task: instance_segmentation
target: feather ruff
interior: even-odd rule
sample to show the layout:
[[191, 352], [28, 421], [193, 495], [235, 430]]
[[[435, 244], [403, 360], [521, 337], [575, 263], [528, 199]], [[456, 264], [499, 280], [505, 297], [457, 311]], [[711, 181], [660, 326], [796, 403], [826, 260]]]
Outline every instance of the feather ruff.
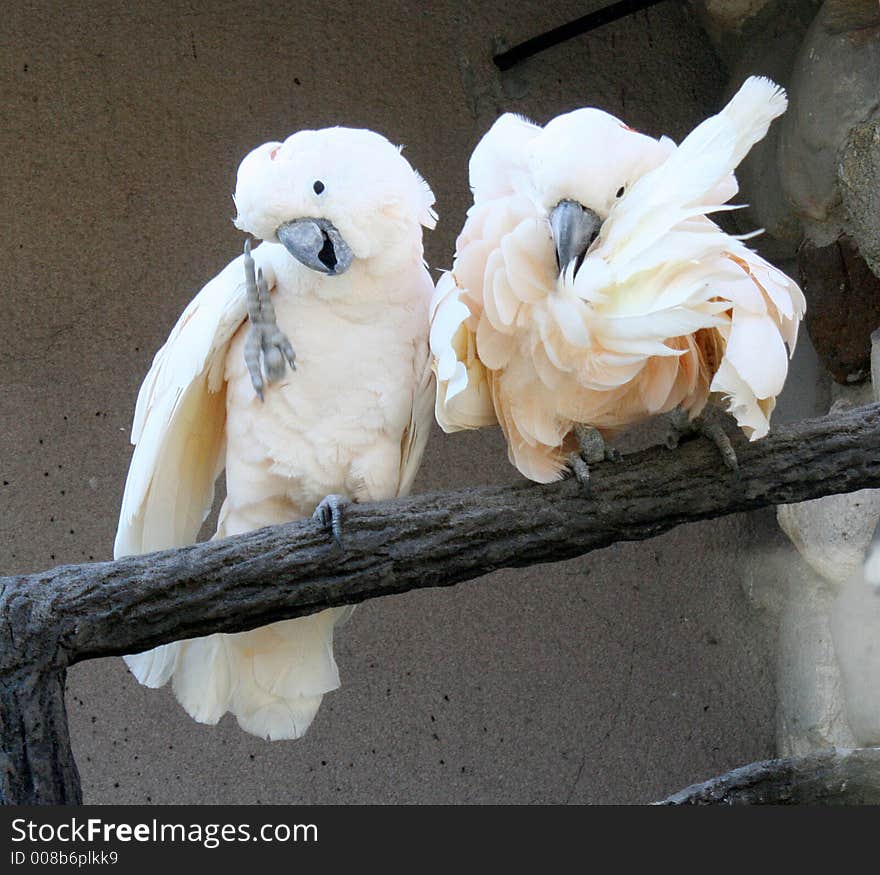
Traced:
[[[478, 146], [471, 164], [474, 202], [457, 243], [454, 267], [438, 282], [432, 306], [431, 344], [437, 378], [436, 417], [446, 432], [499, 422], [506, 436], [511, 462], [528, 478], [547, 483], [562, 477], [570, 444], [566, 440], [576, 423], [591, 425], [608, 435], [648, 417], [680, 406], [694, 418], [711, 398], [725, 407], [752, 440], [766, 435], [776, 397], [782, 388], [806, 302], [797, 284], [706, 217], [722, 209], [737, 190], [733, 170], [786, 105], [784, 91], [767, 79], [752, 77], [718, 115], [704, 121], [678, 146], [644, 137], [599, 110], [580, 110], [554, 120], [544, 129], [502, 116]], [[558, 271], [548, 212], [565, 197], [579, 200], [602, 217], [601, 231], [580, 265]], [[603, 148], [601, 168], [592, 148]]]

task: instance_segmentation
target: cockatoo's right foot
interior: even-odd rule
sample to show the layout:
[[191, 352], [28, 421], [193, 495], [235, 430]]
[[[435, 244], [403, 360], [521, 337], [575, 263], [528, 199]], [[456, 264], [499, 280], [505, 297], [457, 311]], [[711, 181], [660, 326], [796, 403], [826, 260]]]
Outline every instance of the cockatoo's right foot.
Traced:
[[269, 383], [282, 379], [287, 364], [296, 371], [294, 350], [288, 338], [278, 327], [268, 288], [261, 270], [255, 274], [255, 264], [250, 252], [250, 240], [245, 240], [244, 257], [248, 314], [251, 325], [245, 344], [244, 354], [253, 387], [260, 400], [264, 400], [263, 366]]
[[719, 452], [726, 467], [734, 471], [738, 469], [738, 460], [730, 439], [718, 421], [709, 415], [702, 415], [691, 420], [686, 412], [679, 407], [667, 414], [669, 429], [665, 442], [667, 447], [673, 449], [677, 448], [682, 438], [687, 435], [696, 433], [706, 437], [714, 443]]
[[571, 453], [568, 460], [569, 466], [588, 496], [591, 490], [590, 477], [590, 466], [606, 460], [619, 461], [621, 457], [620, 451], [607, 446], [604, 439], [598, 430], [589, 426], [578, 424], [573, 429], [579, 448], [579, 452]]
[[318, 505], [313, 514], [313, 518], [319, 521], [327, 532], [331, 535], [338, 548], [342, 549], [341, 535], [342, 513], [344, 506], [351, 502], [342, 495], [332, 494], [325, 497]]

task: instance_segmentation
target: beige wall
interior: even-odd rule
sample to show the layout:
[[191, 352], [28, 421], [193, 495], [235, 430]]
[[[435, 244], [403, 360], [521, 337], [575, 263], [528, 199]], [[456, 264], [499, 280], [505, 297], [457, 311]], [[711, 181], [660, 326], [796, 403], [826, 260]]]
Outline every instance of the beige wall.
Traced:
[[[542, 121], [581, 104], [598, 104], [648, 132], [679, 137], [717, 104], [724, 82], [706, 41], [677, 3], [667, 3], [547, 52], [499, 82], [488, 60], [496, 34], [511, 44], [585, 13], [584, 2], [388, 3], [149, 2], [9, 3], [0, 21], [0, 246], [4, 264], [0, 386], [0, 528], [0, 569], [8, 573], [109, 557], [129, 455], [128, 433], [136, 390], [183, 304], [241, 247], [230, 197], [239, 160], [252, 146], [302, 128], [341, 124], [370, 127], [407, 146], [407, 156], [435, 188], [442, 223], [426, 244], [431, 265], [447, 267], [468, 200], [466, 158], [497, 113], [510, 109]], [[776, 541], [771, 514], [694, 525], [647, 543], [618, 545], [578, 561], [496, 574], [474, 584], [377, 600], [359, 610], [337, 643], [343, 688], [328, 697], [306, 740], [269, 744], [242, 733], [229, 717], [213, 729], [192, 723], [167, 692], [139, 688], [118, 658], [82, 664], [70, 673], [68, 700], [73, 740], [88, 802], [620, 802], [649, 800], [773, 751], [773, 642], [743, 592], [743, 545]], [[435, 431], [418, 484], [419, 490], [514, 480], [497, 432], [447, 436]]]

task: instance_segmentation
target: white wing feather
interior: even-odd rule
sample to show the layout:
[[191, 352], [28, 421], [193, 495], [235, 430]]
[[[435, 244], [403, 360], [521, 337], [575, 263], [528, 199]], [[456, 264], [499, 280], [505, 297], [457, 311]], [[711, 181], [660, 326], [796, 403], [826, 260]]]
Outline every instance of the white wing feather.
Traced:
[[398, 495], [403, 496], [410, 492], [422, 458], [431, 428], [435, 398], [435, 386], [430, 354], [426, 344], [421, 378], [414, 395], [412, 417], [402, 442], [400, 479], [398, 489]]
[[[215, 482], [225, 463], [225, 385], [223, 378], [225, 353], [229, 342], [246, 316], [243, 256], [238, 257], [208, 283], [188, 305], [157, 354], [139, 392], [133, 422], [131, 439], [135, 447], [128, 471], [114, 547], [114, 558], [192, 544], [213, 503]], [[180, 642], [174, 642], [125, 658], [138, 681], [151, 688], [161, 687], [172, 677], [180, 661]], [[257, 247], [253, 254], [271, 287], [274, 283], [274, 274]]]
[[[131, 439], [135, 446], [128, 473], [114, 547], [114, 558], [193, 543], [214, 499], [214, 483], [223, 466], [225, 407], [223, 364], [227, 345], [246, 316], [243, 257], [238, 257], [204, 287], [186, 308], [163, 347], [159, 350], [138, 394]], [[257, 247], [253, 254], [270, 287], [274, 284], [274, 273]]]
[[[419, 344], [416, 356], [416, 366], [419, 378], [414, 390], [411, 420], [402, 439], [400, 475], [397, 494], [403, 496], [410, 492], [422, 458], [431, 430], [436, 392], [431, 353], [426, 337]], [[433, 285], [429, 272], [424, 268], [420, 277], [425, 287], [424, 298], [429, 303], [433, 292]], [[425, 314], [426, 324], [429, 317], [427, 310]]]

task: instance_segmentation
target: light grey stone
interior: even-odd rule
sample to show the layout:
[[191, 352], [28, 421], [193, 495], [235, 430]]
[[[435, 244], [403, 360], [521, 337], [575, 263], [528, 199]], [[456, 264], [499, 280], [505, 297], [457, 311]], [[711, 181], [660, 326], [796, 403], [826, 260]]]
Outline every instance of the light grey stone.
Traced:
[[858, 569], [842, 586], [834, 603], [831, 615], [831, 626], [835, 651], [841, 670], [847, 719], [855, 737], [860, 745], [880, 746], [880, 595], [867, 583]]

